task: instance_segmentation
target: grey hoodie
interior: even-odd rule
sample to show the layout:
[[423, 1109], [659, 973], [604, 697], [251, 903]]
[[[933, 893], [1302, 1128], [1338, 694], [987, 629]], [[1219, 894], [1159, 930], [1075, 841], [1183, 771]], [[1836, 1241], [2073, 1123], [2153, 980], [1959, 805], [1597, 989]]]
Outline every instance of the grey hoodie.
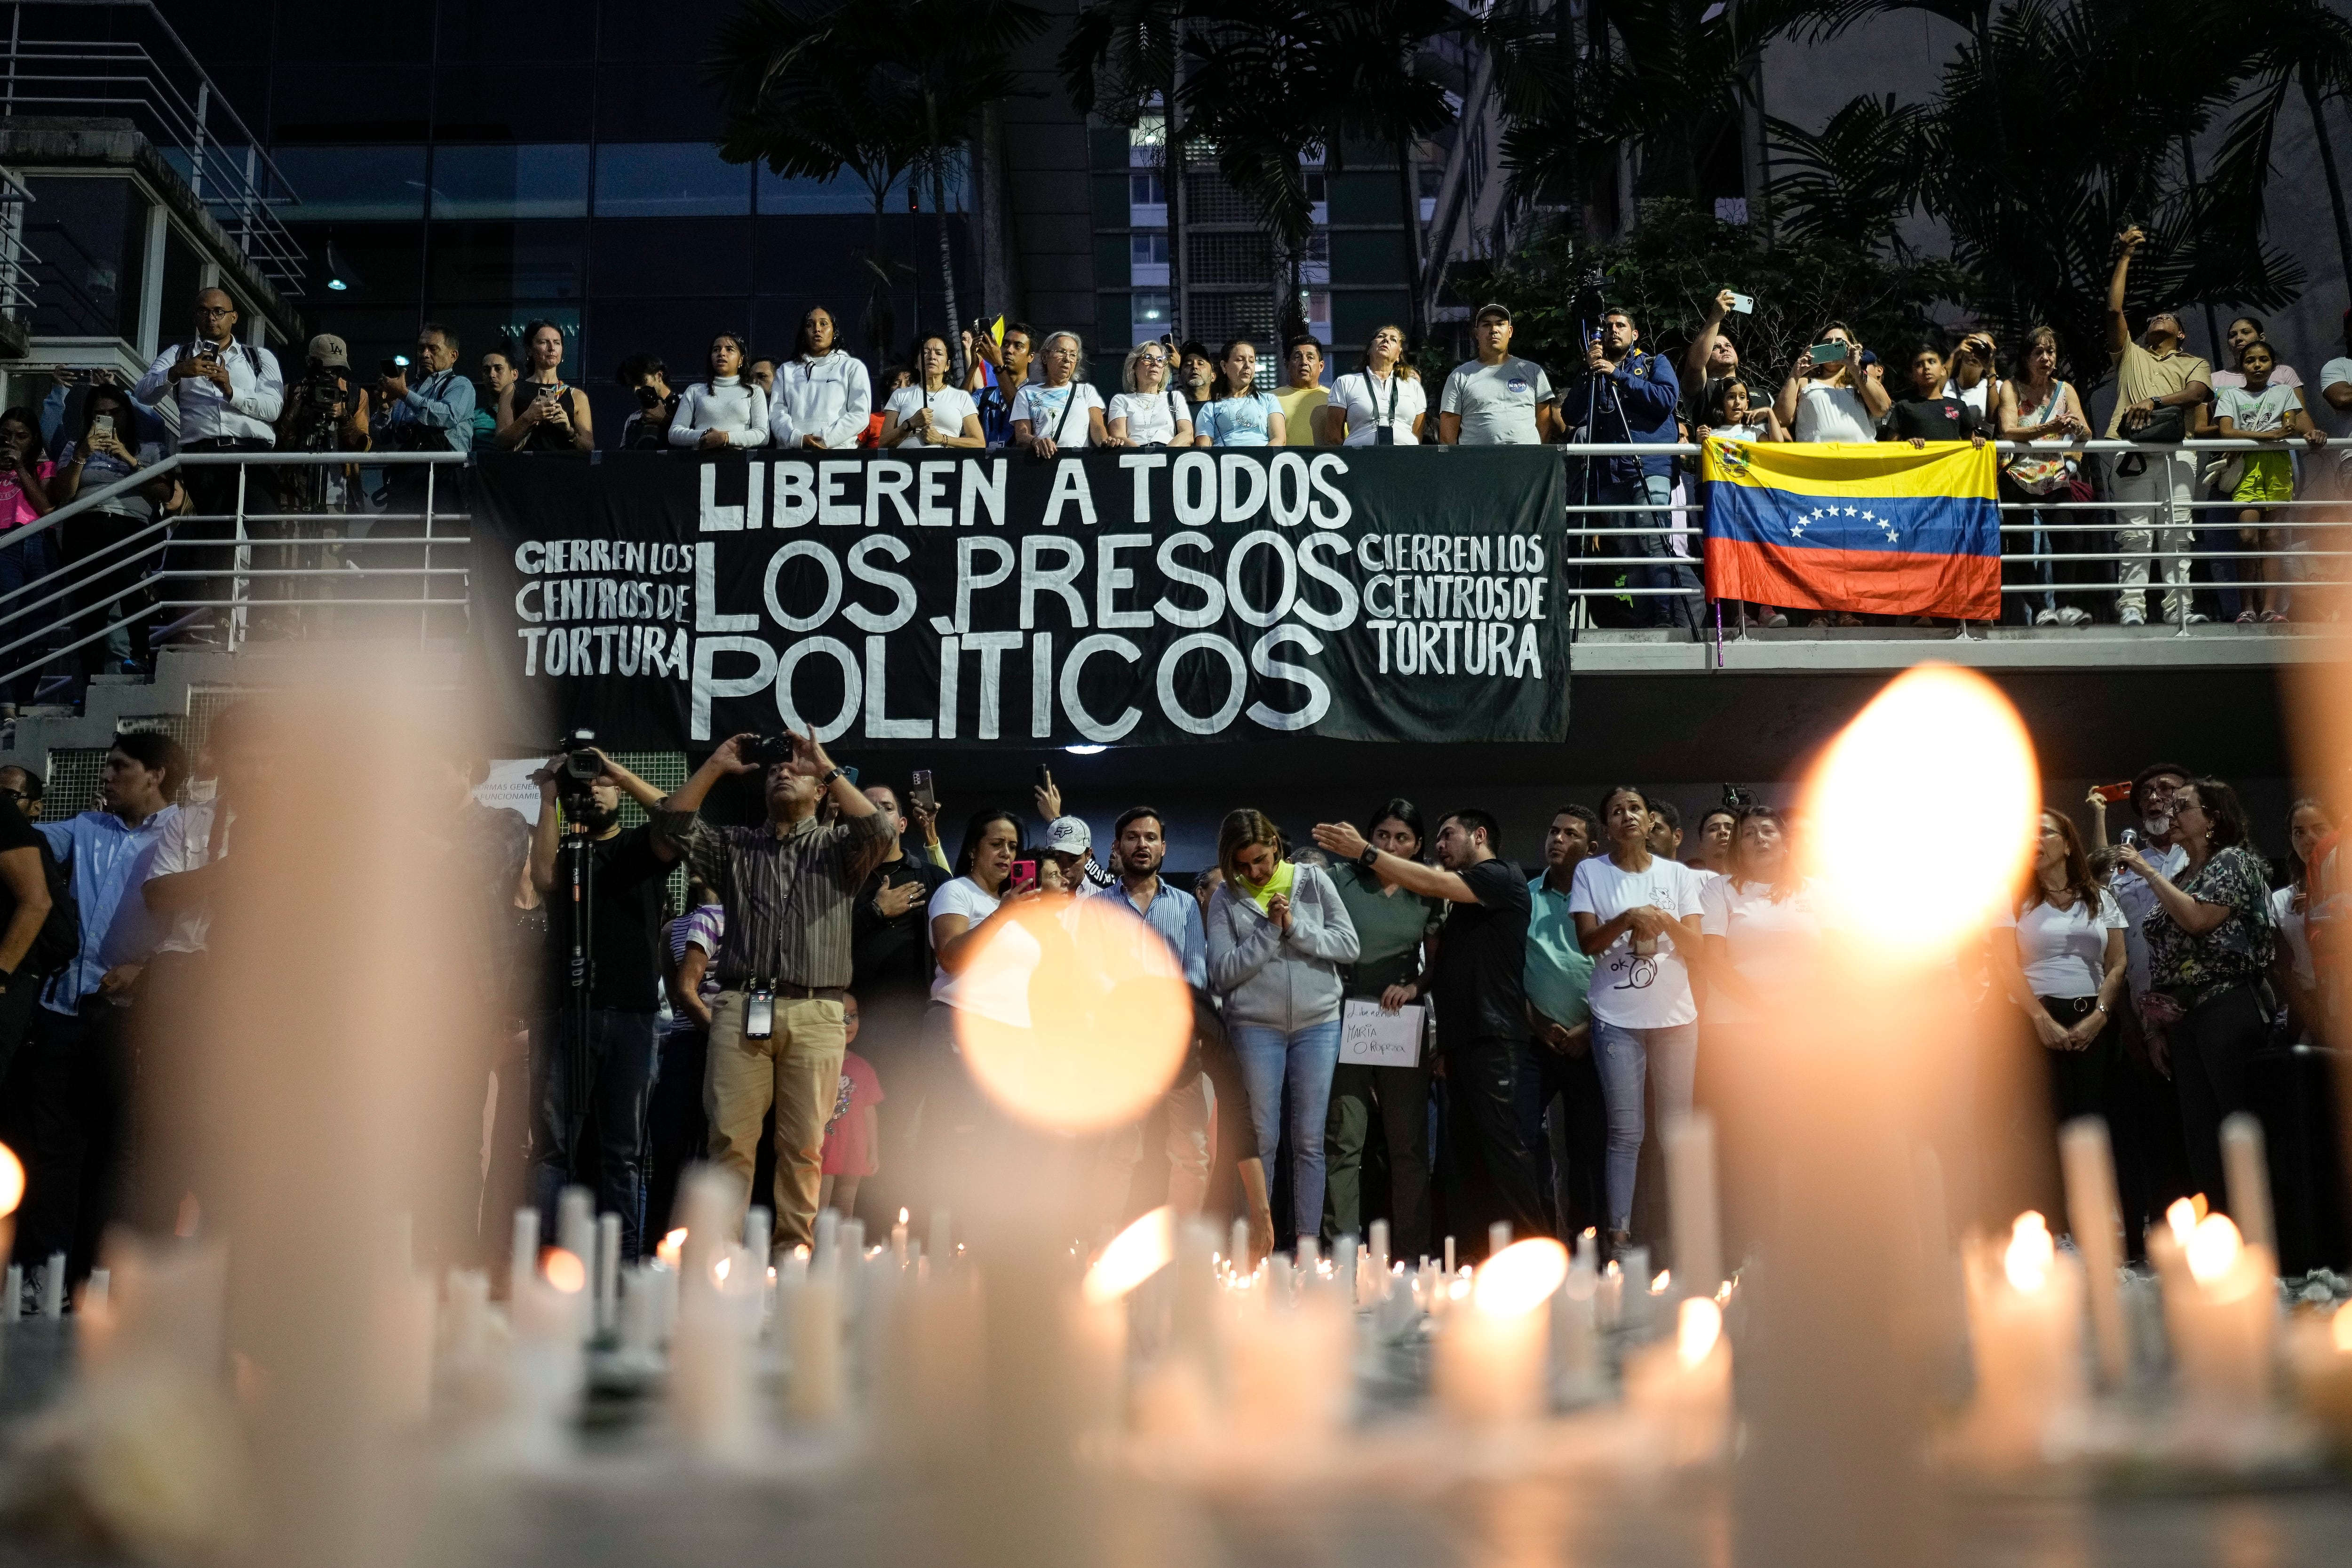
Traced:
[[1339, 1019], [1343, 1003], [1342, 966], [1353, 963], [1360, 951], [1357, 932], [1331, 879], [1320, 868], [1298, 866], [1290, 896], [1291, 925], [1287, 935], [1229, 880], [1216, 888], [1206, 917], [1210, 987], [1222, 1001], [1224, 1024], [1264, 1026], [1292, 1033]]

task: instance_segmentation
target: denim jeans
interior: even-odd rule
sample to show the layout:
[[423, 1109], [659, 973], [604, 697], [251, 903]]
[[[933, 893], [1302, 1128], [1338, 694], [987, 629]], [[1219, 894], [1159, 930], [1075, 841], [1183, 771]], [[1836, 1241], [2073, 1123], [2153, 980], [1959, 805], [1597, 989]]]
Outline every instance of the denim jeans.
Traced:
[[[1605, 515], [1607, 527], [1650, 529], [1640, 535], [1617, 535], [1612, 542], [1635, 548], [1606, 551], [1604, 554], [1648, 557], [1651, 564], [1628, 569], [1629, 586], [1680, 590], [1682, 594], [1643, 594], [1635, 611], [1643, 625], [1689, 626], [1698, 624], [1700, 582], [1689, 559], [1674, 553], [1667, 531], [1675, 515], [1662, 511], [1633, 510]], [[1663, 476], [1645, 476], [1638, 480], [1609, 480], [1595, 487], [1596, 504], [1659, 507], [1671, 505], [1672, 479]]]
[[[542, 1214], [543, 1235], [552, 1236], [558, 1192], [568, 1182], [592, 1188], [598, 1211], [619, 1214], [622, 1258], [629, 1261], [640, 1257], [644, 1226], [647, 1117], [656, 1070], [656, 1013], [599, 1008], [590, 1013], [584, 1058], [590, 1082], [576, 1103], [571, 1083], [572, 1066], [568, 1021], [561, 1012], [543, 1013], [532, 1034], [536, 1116], [533, 1132], [533, 1195]], [[579, 1169], [572, 1165], [571, 1130], [575, 1115], [583, 1126]]]
[[1697, 1046], [1696, 1024], [1645, 1028], [1626, 1028], [1594, 1019], [1591, 1043], [1607, 1110], [1608, 1129], [1605, 1179], [1611, 1229], [1630, 1229], [1638, 1158], [1643, 1139], [1645, 1076], [1653, 1065], [1658, 1075], [1657, 1115], [1662, 1126], [1668, 1117], [1691, 1110]]
[[1294, 1220], [1290, 1237], [1315, 1237], [1320, 1234], [1324, 1205], [1325, 1165], [1324, 1141], [1330, 1093], [1341, 1035], [1341, 1024], [1338, 1019], [1287, 1034], [1269, 1026], [1234, 1024], [1228, 1027], [1250, 1097], [1254, 1124], [1260, 1149], [1269, 1153], [1278, 1148], [1286, 1079], [1290, 1091], [1291, 1178]]

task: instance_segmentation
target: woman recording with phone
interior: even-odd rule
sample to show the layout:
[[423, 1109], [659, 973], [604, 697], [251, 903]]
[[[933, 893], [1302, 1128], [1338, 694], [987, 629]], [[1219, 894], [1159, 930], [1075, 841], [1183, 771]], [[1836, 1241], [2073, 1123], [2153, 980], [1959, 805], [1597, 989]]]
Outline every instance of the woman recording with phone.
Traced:
[[592, 451], [594, 447], [592, 416], [585, 394], [562, 380], [560, 370], [565, 352], [562, 328], [541, 319], [528, 323], [522, 338], [529, 368], [500, 396], [498, 411], [497, 438], [508, 450], [541, 452]]

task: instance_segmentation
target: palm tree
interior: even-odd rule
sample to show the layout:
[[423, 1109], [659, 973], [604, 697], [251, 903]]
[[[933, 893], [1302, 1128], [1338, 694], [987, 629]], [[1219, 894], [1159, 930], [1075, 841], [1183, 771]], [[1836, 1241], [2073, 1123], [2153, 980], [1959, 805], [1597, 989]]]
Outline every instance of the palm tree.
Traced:
[[1188, 0], [1093, 0], [1080, 8], [1057, 61], [1073, 110], [1081, 114], [1097, 114], [1115, 123], [1133, 127], [1156, 99], [1162, 110], [1161, 171], [1169, 228], [1170, 330], [1179, 342], [1185, 338], [1184, 279], [1189, 260], [1185, 251], [1188, 195], [1185, 186], [1187, 137], [1181, 92], [1184, 61], [1182, 47]]
[[898, 345], [890, 302], [894, 272], [902, 268], [887, 256], [884, 220], [887, 194], [903, 175], [930, 184], [939, 216], [939, 261], [951, 345], [956, 302], [945, 210], [946, 175], [961, 156], [982, 106], [1016, 92], [1010, 52], [1045, 26], [1045, 13], [1018, 0], [748, 0], [719, 26], [703, 78], [721, 97], [719, 150], [730, 163], [764, 162], [778, 175], [829, 181], [846, 173], [866, 187], [873, 205], [873, 244], [862, 262], [872, 277], [863, 324], [869, 356], [878, 359]]
[[2276, 119], [2290, 86], [2300, 93], [2309, 117], [2329, 199], [2341, 265], [2347, 280], [2352, 280], [2352, 224], [2326, 114], [2327, 100], [2352, 101], [2352, 22], [2319, 0], [2284, 0], [2284, 4], [2263, 11], [2260, 69], [2265, 79], [2256, 100], [2257, 111], [2242, 120], [2244, 140], [2224, 148], [2223, 160], [2247, 164], [2247, 178], [2266, 176]]

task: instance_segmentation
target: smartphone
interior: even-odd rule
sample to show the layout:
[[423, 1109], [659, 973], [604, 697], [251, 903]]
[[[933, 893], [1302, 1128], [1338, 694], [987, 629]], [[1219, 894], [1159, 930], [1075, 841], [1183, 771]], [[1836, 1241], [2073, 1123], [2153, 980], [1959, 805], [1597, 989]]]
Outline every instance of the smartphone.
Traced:
[[1733, 292], [1729, 308], [1732, 313], [1751, 314], [1754, 309], [1754, 300], [1752, 296]]
[[936, 808], [932, 770], [921, 769], [913, 771], [909, 798], [928, 812]]
[[2133, 787], [2129, 781], [2120, 783], [2095, 786], [2094, 792], [2103, 800], [2111, 805], [2128, 800]]
[[1038, 788], [1049, 789], [1053, 787], [1049, 766], [1040, 763], [1035, 768], [1035, 784]]
[[379, 369], [381, 375], [387, 379], [400, 377], [404, 374], [405, 366], [398, 361], [389, 358], [379, 360]]
[[93, 441], [101, 438], [112, 438], [115, 433], [115, 423], [112, 415], [100, 415], [92, 421], [91, 437]]
[[1844, 362], [1847, 356], [1848, 344], [1833, 341], [1813, 345], [1810, 351], [1812, 361], [1816, 365]]
[[850, 765], [844, 765], [841, 770], [845, 778], [854, 788], [859, 784], [860, 772], [857, 767]]
[[1013, 890], [1034, 887], [1038, 879], [1038, 864], [1034, 858], [1013, 861], [1007, 889]]
[[745, 1009], [744, 1034], [747, 1038], [766, 1039], [772, 1037], [774, 1012], [774, 1000], [772, 989], [763, 984], [755, 986], [748, 994]]

